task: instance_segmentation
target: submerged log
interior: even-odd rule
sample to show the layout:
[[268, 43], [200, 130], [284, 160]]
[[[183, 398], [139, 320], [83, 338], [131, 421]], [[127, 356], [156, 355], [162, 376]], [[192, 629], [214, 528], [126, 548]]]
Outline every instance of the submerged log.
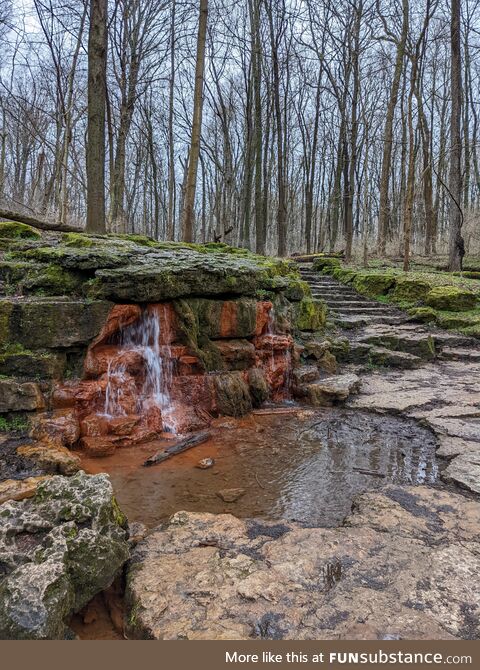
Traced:
[[47, 221], [38, 217], [0, 208], [0, 219], [4, 219], [21, 223], [37, 228], [41, 230], [50, 231], [73, 232], [84, 232], [81, 228], [69, 225], [55, 224]]
[[210, 438], [210, 432], [202, 432], [188, 437], [175, 443], [163, 451], [158, 452], [147, 459], [143, 464], [143, 466], [148, 467], [162, 462], [172, 457], [189, 449], [205, 442]]
[[378, 471], [369, 470], [364, 468], [358, 467], [353, 467], [353, 470], [358, 473], [367, 475], [381, 478], [385, 478], [386, 476], [385, 474]]

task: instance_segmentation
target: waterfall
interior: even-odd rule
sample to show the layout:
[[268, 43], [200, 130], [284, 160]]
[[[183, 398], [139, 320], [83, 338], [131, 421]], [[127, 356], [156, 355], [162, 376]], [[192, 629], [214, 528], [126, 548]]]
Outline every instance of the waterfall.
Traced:
[[[162, 333], [160, 315], [168, 330], [168, 312], [165, 306], [160, 305], [153, 309], [144, 310], [139, 320], [120, 331], [120, 346], [123, 351], [135, 351], [141, 354], [144, 365], [144, 381], [137, 399], [137, 413], [146, 415], [153, 406], [161, 410], [165, 430], [174, 432], [174, 425], [171, 419], [172, 410], [171, 391], [173, 371], [173, 361], [170, 345], [161, 343], [168, 340], [168, 333]], [[110, 417], [126, 416], [126, 412], [122, 405], [122, 385], [127, 379], [127, 369], [120, 356], [120, 360], [111, 360], [108, 364], [104, 414]]]

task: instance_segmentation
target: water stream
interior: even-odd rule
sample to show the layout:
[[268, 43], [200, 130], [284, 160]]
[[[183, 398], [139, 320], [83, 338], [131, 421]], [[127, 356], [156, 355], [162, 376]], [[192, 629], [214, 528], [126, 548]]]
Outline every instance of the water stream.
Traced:
[[[141, 465], [147, 457], [166, 446], [166, 441], [118, 449], [113, 456], [102, 459], [84, 459], [83, 466], [90, 472], [107, 471], [110, 475], [121, 507], [131, 521], [140, 521], [153, 528], [178, 510], [220, 513], [230, 513], [240, 517], [261, 517], [269, 519], [292, 519], [309, 525], [338, 526], [350, 511], [352, 500], [362, 491], [378, 488], [388, 483], [407, 484], [434, 484], [438, 477], [438, 466], [435, 456], [436, 441], [432, 433], [412, 420], [334, 408], [320, 410], [290, 408], [278, 413], [256, 413], [238, 420], [227, 418], [217, 419], [214, 423], [210, 440], [157, 466], [145, 468]], [[242, 487], [244, 493], [235, 503], [225, 503], [218, 495], [219, 490]], [[199, 460], [213, 457], [214, 466], [206, 470], [198, 469]]]
[[[161, 320], [168, 329], [167, 311], [164, 306], [160, 305], [153, 309], [145, 309], [139, 320], [121, 329], [119, 336], [119, 344], [124, 351], [136, 351], [142, 356], [144, 363], [144, 381], [137, 402], [137, 414], [144, 414], [156, 407], [162, 412], [163, 425], [164, 431], [175, 432], [174, 412], [170, 392], [172, 384], [173, 368], [173, 359], [168, 341], [168, 333], [162, 333]], [[127, 369], [120, 356], [109, 361], [107, 373], [104, 414], [110, 418], [114, 417], [125, 416], [126, 412], [122, 403], [123, 385], [127, 380]]]

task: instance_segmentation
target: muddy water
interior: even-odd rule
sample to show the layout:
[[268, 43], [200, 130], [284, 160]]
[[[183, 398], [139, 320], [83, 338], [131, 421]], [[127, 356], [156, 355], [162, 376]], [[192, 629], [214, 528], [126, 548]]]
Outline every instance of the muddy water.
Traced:
[[[153, 467], [141, 467], [145, 458], [168, 445], [165, 441], [120, 449], [111, 457], [100, 459], [84, 459], [83, 466], [89, 472], [109, 472], [120, 506], [131, 521], [140, 521], [152, 528], [178, 510], [220, 513], [228, 512], [240, 517], [284, 518], [311, 525], [338, 526], [350, 510], [352, 499], [360, 492], [382, 486], [387, 482], [414, 484], [435, 482], [439, 473], [435, 459], [435, 440], [430, 432], [409, 420], [341, 409], [310, 410], [293, 408], [287, 412], [257, 413], [240, 420], [220, 419], [214, 423], [209, 441]], [[226, 503], [218, 495], [219, 490], [241, 488], [246, 491], [236, 502]], [[203, 458], [213, 458], [215, 462], [211, 469], [201, 470], [194, 466]]]

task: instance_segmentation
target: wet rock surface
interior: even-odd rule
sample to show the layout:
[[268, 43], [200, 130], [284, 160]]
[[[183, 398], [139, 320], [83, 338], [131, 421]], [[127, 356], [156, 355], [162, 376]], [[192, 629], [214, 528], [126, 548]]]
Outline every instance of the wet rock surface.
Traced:
[[108, 477], [104, 475], [90, 476], [82, 472], [72, 477], [51, 477], [39, 484], [33, 497], [25, 500], [4, 503], [0, 508], [0, 639], [59, 639], [67, 635], [66, 622], [71, 614], [83, 608], [96, 593], [110, 586], [116, 574], [128, 557], [128, 546], [124, 529], [125, 521], [116, 504]]
[[335, 529], [305, 528], [289, 523], [238, 519], [229, 515], [177, 513], [166, 527], [157, 529], [135, 548], [128, 576], [127, 596], [128, 608], [127, 618], [128, 632], [132, 637], [163, 639], [426, 639], [473, 638], [478, 637], [480, 590], [476, 576], [479, 570], [480, 504], [458, 494], [422, 487], [407, 490], [392, 486], [381, 491], [360, 496], [344, 527]]

